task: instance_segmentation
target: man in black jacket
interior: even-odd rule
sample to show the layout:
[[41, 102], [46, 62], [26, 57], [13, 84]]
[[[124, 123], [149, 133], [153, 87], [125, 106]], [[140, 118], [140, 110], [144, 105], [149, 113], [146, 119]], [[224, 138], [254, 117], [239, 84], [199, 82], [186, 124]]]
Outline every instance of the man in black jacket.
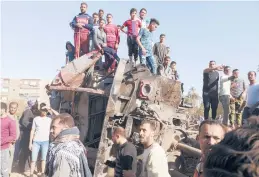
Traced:
[[[126, 175], [136, 174], [137, 164], [137, 153], [136, 148], [132, 143], [127, 141], [125, 131], [125, 129], [121, 127], [119, 127], [114, 130], [112, 137], [113, 142], [117, 145], [116, 152], [116, 159], [114, 162], [108, 161], [105, 163], [110, 167], [116, 168], [115, 169], [115, 177], [129, 177]], [[127, 173], [128, 171], [129, 173], [129, 174]]]

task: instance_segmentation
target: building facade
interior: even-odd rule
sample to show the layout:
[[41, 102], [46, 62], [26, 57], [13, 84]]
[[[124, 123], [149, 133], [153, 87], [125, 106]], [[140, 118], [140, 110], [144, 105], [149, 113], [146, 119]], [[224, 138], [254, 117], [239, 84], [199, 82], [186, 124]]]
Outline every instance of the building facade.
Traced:
[[30, 99], [34, 100], [38, 100], [39, 103], [44, 102], [48, 104], [49, 106], [49, 98], [46, 92], [45, 86], [49, 83], [49, 81], [37, 79], [17, 79], [5, 78], [1, 78], [1, 92], [0, 101], [8, 103], [12, 101], [26, 101]]

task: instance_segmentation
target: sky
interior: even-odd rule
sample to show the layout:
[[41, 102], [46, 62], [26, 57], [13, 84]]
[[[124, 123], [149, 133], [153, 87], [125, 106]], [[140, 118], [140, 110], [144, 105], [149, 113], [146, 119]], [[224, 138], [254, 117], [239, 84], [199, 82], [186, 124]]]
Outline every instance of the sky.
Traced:
[[[107, 13], [112, 13], [114, 17], [114, 23], [121, 25], [129, 18], [129, 14], [130, 8], [134, 7], [140, 10], [143, 6], [148, 10], [147, 18], [155, 18], [160, 21], [160, 25], [154, 33], [153, 38], [154, 42], [158, 42], [160, 33], [166, 34], [166, 45], [171, 48], [171, 59], [177, 62], [177, 68], [180, 75], [180, 80], [184, 83], [185, 91], [194, 86], [200, 95], [202, 88], [202, 71], [207, 67], [210, 60], [214, 60], [219, 64], [229, 65], [233, 68], [239, 68], [241, 77], [247, 82], [247, 72], [251, 70], [256, 70], [259, 63], [259, 2], [206, 2], [202, 1], [198, 2], [182, 2], [172, 1], [158, 2], [137, 1], [121, 2], [117, 1], [111, 2], [87, 1], [89, 14], [96, 12], [101, 8]], [[52, 80], [60, 67], [64, 65], [65, 61], [65, 45], [66, 41], [73, 41], [73, 30], [68, 26], [74, 16], [79, 13], [80, 2], [42, 1], [35, 2], [31, 1], [12, 1], [14, 2], [3, 1], [1, 9], [1, 77], [16, 78], [34, 78]], [[121, 42], [118, 53], [121, 58], [127, 58], [126, 34], [121, 33]]]

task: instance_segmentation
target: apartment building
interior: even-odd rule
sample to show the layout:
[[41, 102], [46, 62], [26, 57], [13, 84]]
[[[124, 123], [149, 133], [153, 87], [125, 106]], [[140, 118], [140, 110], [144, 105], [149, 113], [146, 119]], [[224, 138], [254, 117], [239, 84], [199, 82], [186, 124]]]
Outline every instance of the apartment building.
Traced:
[[46, 93], [45, 87], [49, 82], [49, 81], [37, 79], [15, 79], [5, 78], [1, 78], [1, 90], [0, 101], [8, 103], [12, 101], [22, 101], [20, 100], [26, 101], [30, 99], [37, 100], [40, 102], [46, 102], [48, 105], [49, 100], [48, 96]]

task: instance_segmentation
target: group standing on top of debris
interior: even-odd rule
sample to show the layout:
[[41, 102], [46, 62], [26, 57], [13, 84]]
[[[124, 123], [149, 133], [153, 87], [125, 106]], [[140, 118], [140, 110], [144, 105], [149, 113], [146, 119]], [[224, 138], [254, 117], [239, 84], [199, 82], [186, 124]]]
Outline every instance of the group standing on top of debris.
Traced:
[[[259, 177], [259, 155], [258, 151], [259, 143], [259, 116], [259, 101], [259, 85], [256, 81], [256, 71], [248, 71], [249, 86], [247, 87], [243, 80], [239, 78], [238, 69], [234, 69], [231, 76], [230, 66], [216, 66], [216, 61], [210, 61], [208, 68], [204, 69], [203, 74], [204, 78], [203, 83], [204, 120], [200, 125], [199, 129], [198, 140], [202, 155], [200, 161], [194, 173], [194, 177], [218, 177], [222, 176], [249, 177]], [[1, 103], [1, 176], [8, 177], [13, 165], [21, 174], [29, 169], [29, 175], [33, 176], [36, 166], [40, 176], [43, 174], [50, 177], [92, 177], [86, 156], [87, 152], [79, 137], [79, 130], [75, 125], [74, 118], [67, 113], [60, 114], [43, 103], [28, 101], [28, 106], [19, 121], [15, 115], [18, 105], [15, 101], [10, 103], [8, 111], [7, 103]], [[113, 14], [108, 14], [104, 20], [104, 10], [99, 10], [99, 14], [95, 13], [91, 16], [86, 13], [88, 7], [86, 3], [81, 3], [81, 13], [75, 17], [70, 24], [74, 31], [74, 46], [71, 42], [66, 42], [66, 64], [94, 50], [101, 51], [105, 56], [105, 65], [98, 61], [99, 69], [104, 69], [110, 72], [114, 70], [119, 60], [117, 53], [120, 41], [120, 32], [127, 33], [127, 38], [129, 61], [134, 67], [138, 57], [141, 64], [147, 66], [153, 74], [160, 75], [171, 79], [178, 80], [179, 76], [176, 69], [176, 62], [172, 62], [169, 56], [169, 48], [164, 44], [165, 34], [160, 34], [160, 42], [153, 44], [152, 39], [152, 33], [159, 25], [158, 20], [153, 18], [149, 20], [145, 19], [147, 9], [141, 8], [138, 18], [135, 7], [130, 10], [130, 19], [125, 21], [121, 27], [112, 23]], [[114, 161], [106, 160], [104, 164], [115, 169], [114, 177], [170, 177], [168, 168], [166, 152], [155, 140], [156, 123], [145, 119], [139, 126], [140, 136], [140, 142], [144, 147], [141, 170], [139, 170], [136, 147], [127, 140], [125, 129], [121, 127], [114, 129], [112, 136], [112, 140], [119, 148]], [[222, 104], [224, 109], [223, 124], [213, 120], [209, 120], [209, 110], [212, 109], [212, 119], [215, 119], [219, 100]], [[180, 143], [175, 140], [172, 148], [177, 149]], [[220, 77], [218, 71], [224, 71], [224, 75]], [[39, 159], [41, 165], [36, 165]], [[127, 32], [123, 31], [126, 26]], [[229, 124], [232, 129], [228, 129]]]
[[[120, 59], [117, 55], [117, 51], [120, 43], [120, 33], [122, 32], [127, 35], [127, 41], [129, 61], [134, 67], [139, 58], [140, 63], [147, 66], [153, 74], [161, 75], [175, 80], [180, 79], [176, 69], [176, 62], [171, 60], [169, 55], [170, 49], [164, 42], [166, 37], [165, 33], [160, 35], [160, 41], [154, 44], [152, 37], [153, 32], [159, 26], [159, 22], [156, 18], [146, 19], [147, 11], [144, 7], [139, 12], [139, 18], [137, 15], [137, 9], [133, 8], [130, 11], [130, 18], [124, 22], [122, 26], [113, 24], [113, 16], [110, 12], [106, 16], [106, 21], [104, 18], [104, 11], [100, 8], [99, 13], [95, 13], [91, 16], [86, 12], [88, 7], [87, 3], [82, 3], [80, 8], [81, 12], [76, 16], [74, 18], [70, 25], [74, 30], [74, 46], [69, 42], [66, 43], [67, 54], [66, 55], [66, 63], [70, 62], [77, 58], [94, 50], [101, 51], [105, 56], [105, 62], [103, 66], [102, 59], [96, 64], [99, 68], [107, 70], [109, 72], [113, 71], [116, 67], [117, 63]], [[126, 32], [124, 28], [128, 28]]]

